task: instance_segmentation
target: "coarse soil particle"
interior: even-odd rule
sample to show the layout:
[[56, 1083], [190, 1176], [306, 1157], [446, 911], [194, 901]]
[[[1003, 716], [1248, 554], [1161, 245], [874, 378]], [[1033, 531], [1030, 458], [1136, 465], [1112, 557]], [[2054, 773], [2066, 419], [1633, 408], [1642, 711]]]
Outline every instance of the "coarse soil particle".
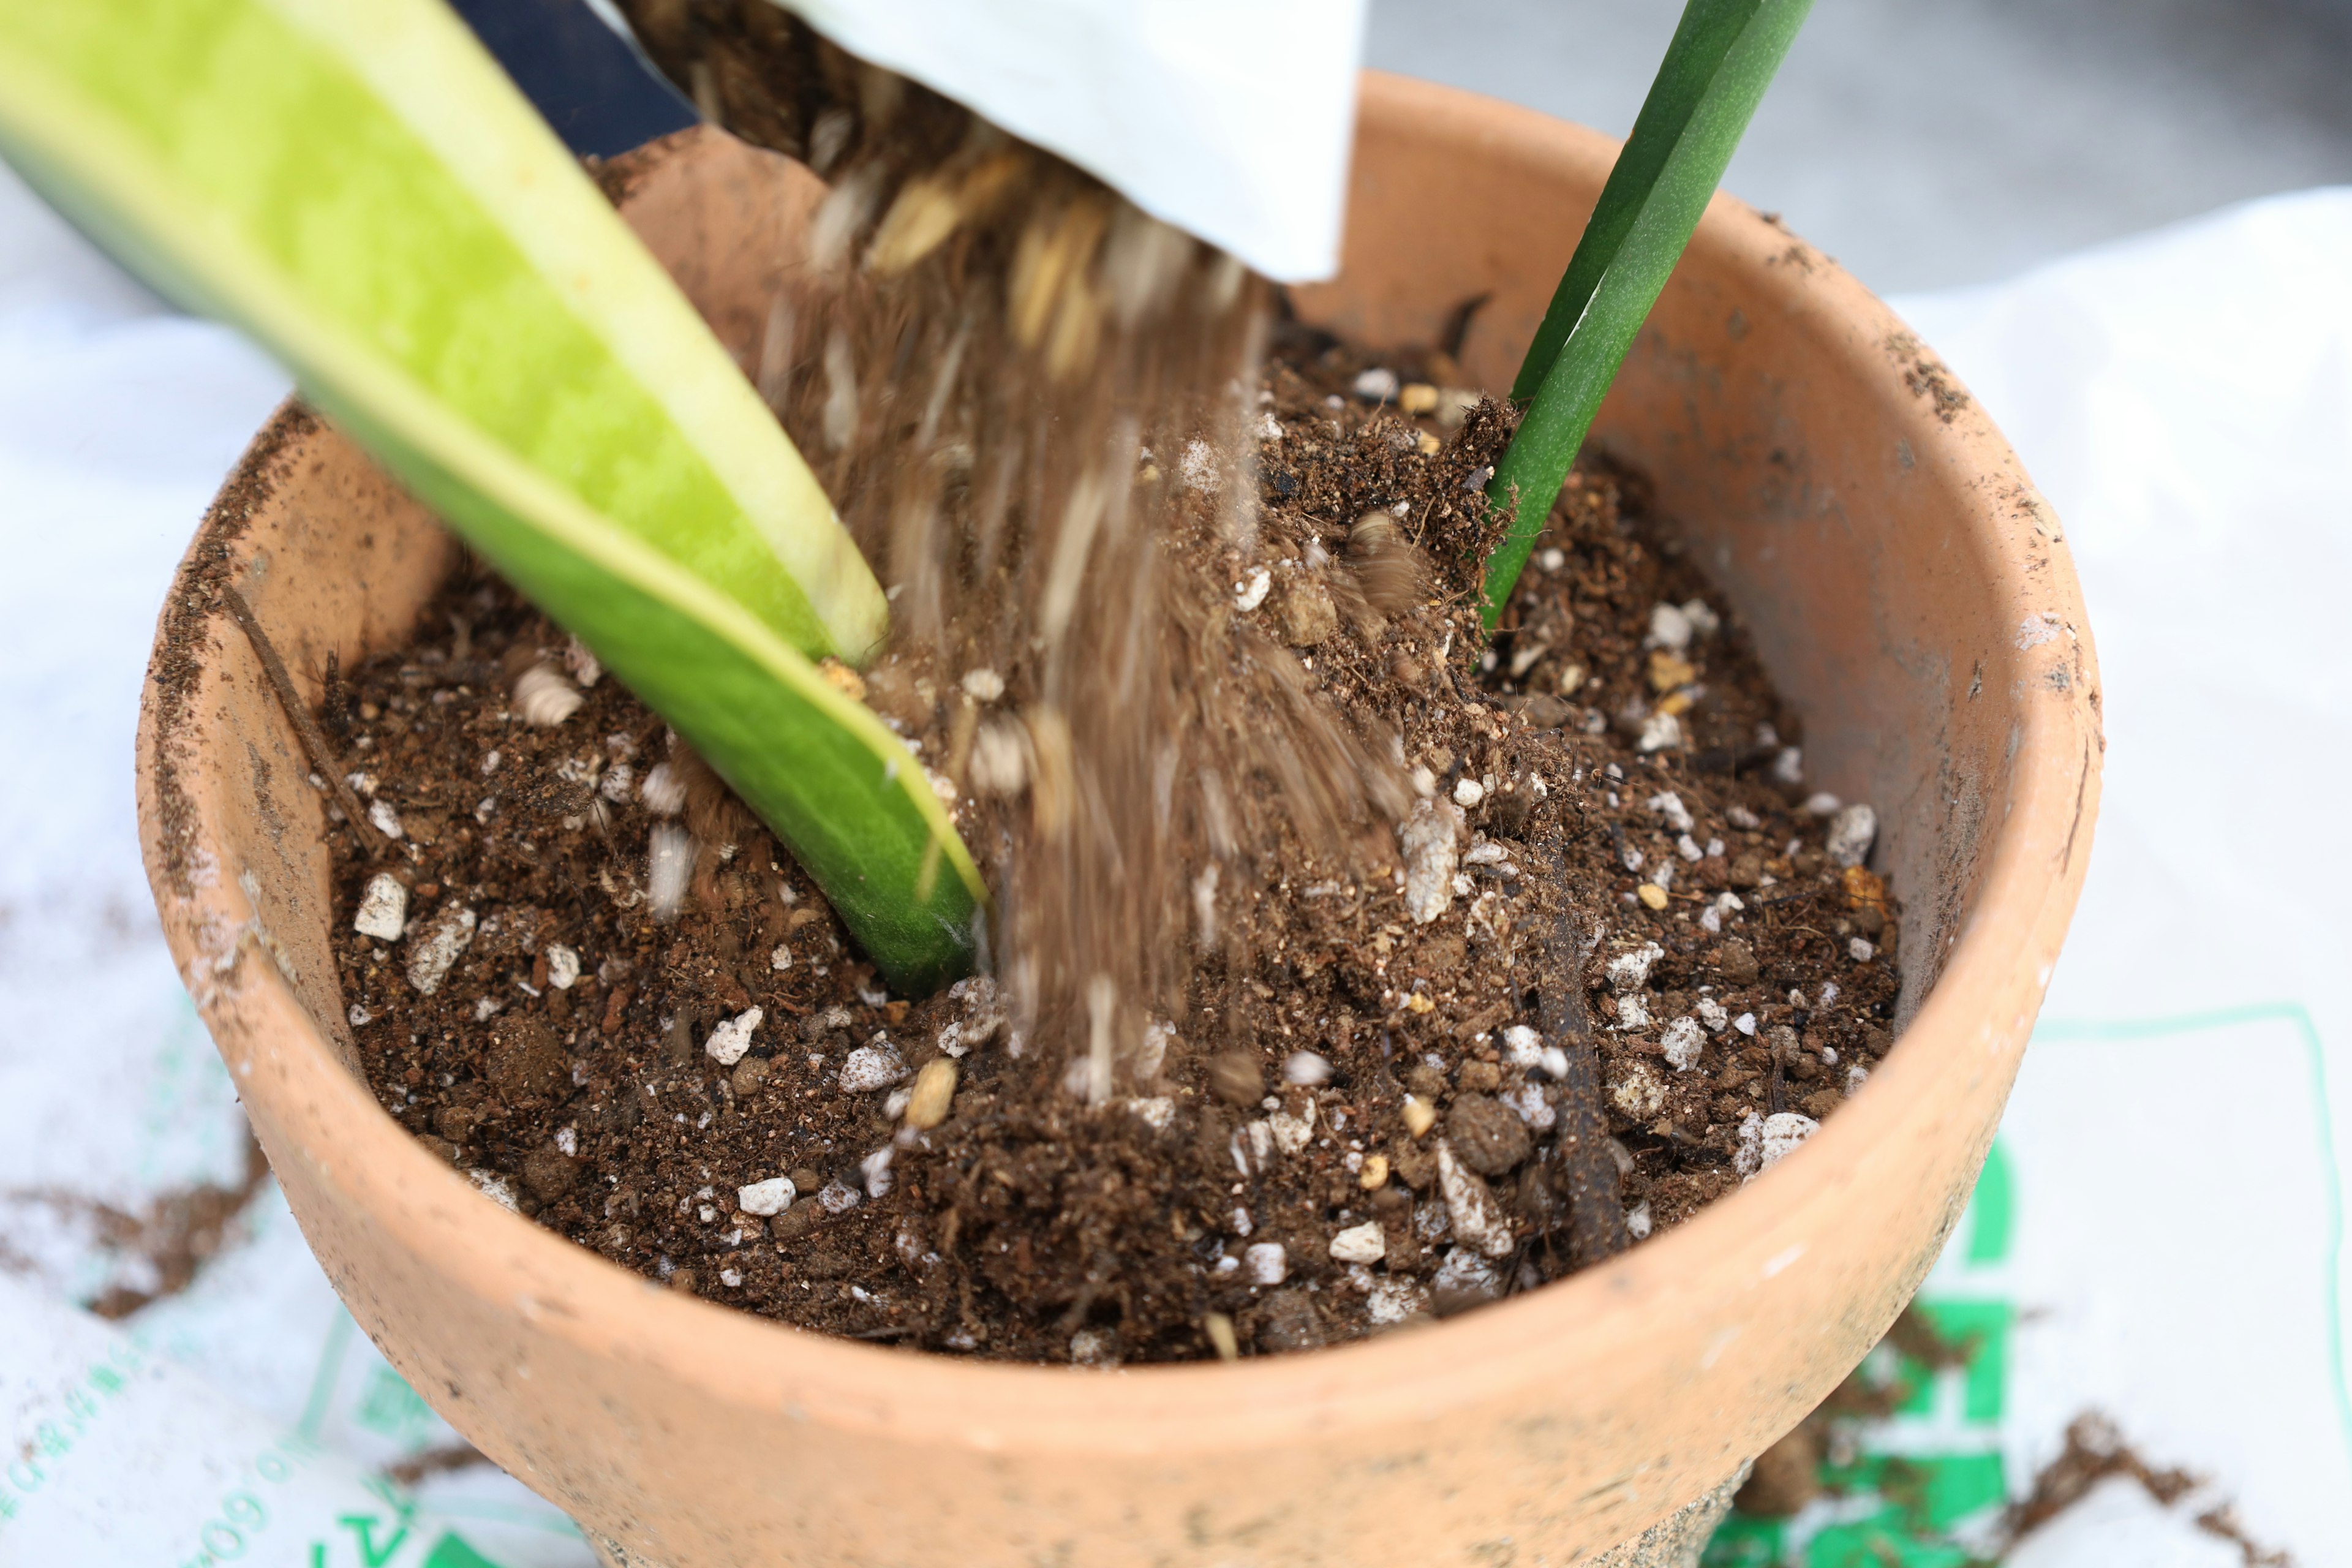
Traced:
[[[1411, 918], [1397, 832], [1376, 823], [1341, 849], [1277, 835], [1253, 885], [1211, 887], [1222, 936], [1203, 946], [1158, 1061], [1128, 1062], [1108, 1104], [1068, 1092], [1066, 1053], [1017, 1038], [988, 979], [924, 999], [885, 995], [818, 892], [734, 799], [614, 679], [595, 680], [563, 723], [534, 728], [509, 710], [513, 680], [539, 663], [586, 672], [563, 636], [483, 571], [452, 581], [405, 649], [365, 661], [337, 686], [326, 729], [347, 737], [357, 787], [394, 812], [405, 836], [381, 865], [335, 828], [340, 982], [375, 1091], [393, 1116], [502, 1202], [647, 1278], [762, 1315], [845, 1336], [1006, 1359], [1157, 1361], [1211, 1355], [1207, 1314], [1232, 1318], [1244, 1355], [1330, 1344], [1534, 1287], [1684, 1220], [1740, 1182], [1744, 1129], [1779, 1112], [1826, 1117], [1892, 1044], [1898, 912], [1874, 875], [1830, 866], [1801, 783], [1770, 772], [1795, 733], [1731, 616], [1648, 510], [1639, 479], [1590, 464], [1572, 478], [1492, 643], [1475, 635], [1476, 569], [1489, 539], [1475, 485], [1510, 435], [1505, 408], [1448, 395], [1415, 416], [1349, 395], [1367, 355], [1286, 324], [1265, 375], [1257, 459], [1268, 619], [1312, 585], [1340, 612], [1290, 658], [1318, 700], [1381, 742], [1417, 791], [1401, 816], [1453, 824], [1438, 913]], [[869, 700], [934, 757], [956, 752], [949, 671], [871, 670]], [[449, 908], [475, 913], [474, 938], [430, 995], [409, 984], [402, 948]], [[666, 922], [648, 905], [646, 846], [655, 829], [683, 829], [694, 858], [684, 910]], [[385, 868], [409, 887], [409, 938], [386, 944], [350, 930], [362, 888]], [[960, 1071], [946, 1120], [924, 1131], [899, 1121], [916, 1072], [946, 1055]], [[704, 1050], [715, 1026], [759, 1010], [748, 1054], [728, 1069]], [[1385, 1238], [1379, 1262], [1336, 1262], [1332, 1237], [1374, 1219]], [[784, 1175], [797, 1196], [772, 1217], [743, 1213], [739, 1189]], [[1433, 353], [1388, 357], [1410, 386], [1454, 380]], [[1699, 603], [1679, 649], [1655, 637], [1656, 607]], [[1678, 1023], [1699, 1037], [1691, 1067], [1670, 1067], [1664, 1040]], [[1243, 1265], [1245, 1247], [1280, 1244], [1278, 1277]]]

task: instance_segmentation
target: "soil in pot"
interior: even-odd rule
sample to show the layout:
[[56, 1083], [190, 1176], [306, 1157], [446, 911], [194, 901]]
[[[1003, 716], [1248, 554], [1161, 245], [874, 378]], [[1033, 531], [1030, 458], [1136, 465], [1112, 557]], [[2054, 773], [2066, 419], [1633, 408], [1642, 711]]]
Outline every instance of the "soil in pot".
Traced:
[[[1683, 1221], [1808, 1135], [1891, 1046], [1897, 912], [1867, 868], [1867, 816], [1807, 794], [1795, 731], [1722, 601], [1644, 506], [1639, 479], [1590, 465], [1572, 479], [1494, 640], [1475, 632], [1483, 478], [1510, 431], [1506, 410], [1444, 391], [1452, 365], [1437, 352], [1380, 361], [1292, 325], [1279, 330], [1257, 399], [1258, 564], [1234, 568], [1211, 529], [1171, 546], [1216, 593], [1185, 631], [1202, 670], [1273, 669], [1392, 761], [1411, 793], [1341, 845], [1291, 819], [1279, 770], [1231, 783], [1233, 831], [1249, 843], [1177, 890], [1197, 915], [1181, 1005], [1122, 1037], [1112, 1080], [1093, 1054], [1027, 1031], [1005, 988], [979, 978], [924, 1000], [886, 996], [810, 882], [657, 720], [494, 578], [471, 571], [450, 584], [407, 647], [331, 679], [322, 715], [391, 848], [374, 858], [347, 824], [334, 828], [342, 991], [371, 1082], [390, 1113], [501, 1203], [647, 1277], [767, 1317], [848, 1336], [1005, 1359], [1113, 1363], [1297, 1351], [1409, 1324], [1538, 1286]], [[972, 844], [1045, 810], [1054, 765], [1019, 683], [919, 647], [868, 671], [865, 699], [919, 746]], [[1235, 679], [1237, 725], [1266, 689]]]

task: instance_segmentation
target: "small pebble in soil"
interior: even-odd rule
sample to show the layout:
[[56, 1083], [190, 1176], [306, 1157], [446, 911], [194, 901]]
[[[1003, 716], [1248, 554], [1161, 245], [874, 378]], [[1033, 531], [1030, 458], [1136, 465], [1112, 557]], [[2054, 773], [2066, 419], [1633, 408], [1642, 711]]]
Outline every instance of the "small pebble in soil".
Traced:
[[371, 824], [388, 839], [398, 841], [404, 837], [404, 826], [396, 811], [389, 802], [380, 799], [373, 802], [368, 809], [368, 815]]
[[550, 944], [545, 951], [549, 984], [558, 990], [568, 990], [578, 982], [581, 973], [581, 962], [576, 950], [562, 944]]
[[1399, 378], [1393, 371], [1383, 367], [1371, 367], [1360, 373], [1352, 384], [1352, 390], [1357, 397], [1369, 402], [1380, 402], [1396, 398], [1400, 385]]
[[941, 1057], [926, 1063], [918, 1074], [903, 1115], [904, 1126], [919, 1131], [937, 1127], [947, 1119], [957, 1087], [959, 1070], [954, 1058]]
[[1407, 1095], [1402, 1102], [1400, 1115], [1410, 1135], [1417, 1139], [1426, 1134], [1436, 1122], [1438, 1113], [1429, 1102], [1414, 1095]]
[[1329, 1254], [1334, 1260], [1344, 1263], [1367, 1264], [1379, 1261], [1385, 1256], [1386, 1245], [1382, 1228], [1377, 1221], [1367, 1222], [1341, 1230], [1333, 1237], [1329, 1246]]
[[386, 942], [399, 940], [405, 929], [408, 889], [390, 874], [378, 873], [368, 880], [353, 921], [353, 931]]

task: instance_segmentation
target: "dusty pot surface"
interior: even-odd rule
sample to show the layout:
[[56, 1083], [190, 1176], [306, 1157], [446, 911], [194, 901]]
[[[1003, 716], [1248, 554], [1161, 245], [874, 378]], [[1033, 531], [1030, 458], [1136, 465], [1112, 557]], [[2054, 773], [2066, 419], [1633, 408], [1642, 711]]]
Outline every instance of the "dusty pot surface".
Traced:
[[[321, 796], [218, 587], [237, 583], [301, 678], [402, 639], [454, 552], [430, 518], [336, 434], [293, 410], [265, 430], [205, 522], [163, 616], [142, 723], [139, 783], [146, 860], [170, 942], [306, 1235], [357, 1319], [416, 1388], [490, 1457], [631, 1553], [675, 1568], [762, 1563], [1569, 1562], [1633, 1535], [1716, 1486], [1808, 1411], [1870, 1348], [1921, 1279], [1967, 1199], [2057, 953], [2090, 851], [2101, 742], [2093, 649], [2059, 526], [1992, 426], [1884, 307], [1817, 253], [1737, 202], [1718, 197], [1624, 372], [1597, 437], [1654, 479], [1659, 501], [1748, 623], [1782, 691], [1804, 715], [1814, 777], [1881, 810], [1888, 875], [1906, 906], [1907, 1029], [1881, 1071], [1802, 1151], [1691, 1223], [1595, 1270], [1436, 1326], [1301, 1356], [1109, 1372], [964, 1362], [814, 1336], [663, 1290], [497, 1206], [399, 1129], [365, 1089], [332, 973]], [[1476, 381], [1504, 386], [1615, 153], [1600, 135], [1446, 89], [1376, 76], [1366, 82], [1345, 275], [1299, 299], [1309, 316], [1371, 343], [1433, 341], [1454, 306], [1484, 294], [1463, 354]], [[741, 356], [752, 354], [778, 259], [813, 196], [807, 174], [713, 132], [689, 132], [633, 161], [625, 211]]]

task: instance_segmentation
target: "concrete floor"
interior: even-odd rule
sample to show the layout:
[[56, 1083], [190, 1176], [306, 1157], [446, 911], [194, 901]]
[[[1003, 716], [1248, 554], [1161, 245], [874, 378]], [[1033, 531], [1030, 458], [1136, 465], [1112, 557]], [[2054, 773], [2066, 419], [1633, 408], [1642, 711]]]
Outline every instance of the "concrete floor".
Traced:
[[[2272, 192], [2352, 181], [2352, 0], [1820, 0], [1726, 177], [1727, 188], [1785, 218], [1877, 289], [1893, 293], [2000, 278], [2051, 256]], [[1677, 0], [1372, 0], [1369, 63], [1486, 92], [1623, 134], [1632, 122], [1682, 7]]]

